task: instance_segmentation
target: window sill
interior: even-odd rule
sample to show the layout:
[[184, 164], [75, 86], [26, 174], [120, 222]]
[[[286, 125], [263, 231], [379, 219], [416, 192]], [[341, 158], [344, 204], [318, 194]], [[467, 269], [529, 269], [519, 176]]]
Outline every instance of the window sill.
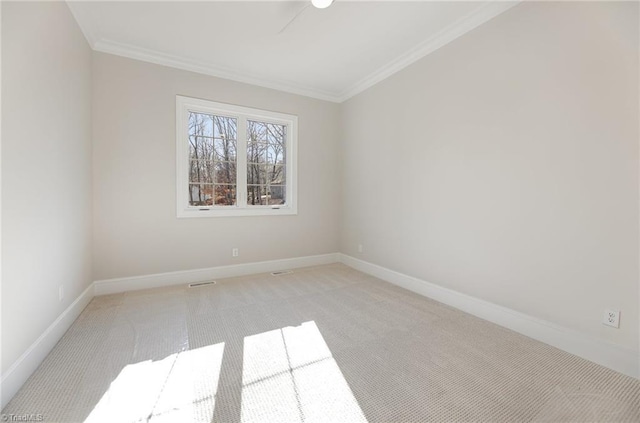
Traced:
[[263, 207], [239, 208], [230, 206], [232, 207], [204, 208], [199, 208], [177, 209], [177, 218], [195, 218], [218, 217], [230, 217], [253, 216], [266, 216], [289, 215], [297, 215], [297, 209], [291, 206], [276, 208], [268, 206]]

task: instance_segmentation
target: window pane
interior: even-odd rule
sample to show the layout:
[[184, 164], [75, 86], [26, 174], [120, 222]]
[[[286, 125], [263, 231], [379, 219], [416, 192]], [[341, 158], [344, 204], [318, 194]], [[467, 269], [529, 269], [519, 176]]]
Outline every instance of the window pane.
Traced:
[[247, 185], [267, 185], [267, 175], [266, 166], [259, 164], [253, 164], [249, 163], [247, 167]]
[[266, 160], [269, 165], [278, 164], [284, 164], [284, 145], [279, 145], [269, 144], [266, 148]]
[[258, 142], [267, 143], [267, 126], [265, 123], [248, 120], [247, 123], [247, 132], [248, 142]]
[[282, 125], [274, 124], [266, 124], [267, 141], [272, 144], [277, 144], [284, 145], [284, 143], [286, 132], [286, 126]]
[[189, 183], [213, 183], [213, 161], [207, 160], [190, 160], [189, 177]]
[[201, 159], [213, 160], [214, 148], [213, 140], [212, 138], [196, 135], [189, 135], [189, 150], [190, 159], [198, 160]]
[[237, 155], [237, 119], [203, 113], [189, 112], [189, 198], [191, 206], [232, 205], [236, 204], [236, 183], [237, 171], [236, 167]]
[[207, 206], [213, 204], [213, 185], [207, 184], [189, 184], [189, 202], [191, 206]]
[[285, 204], [286, 200], [286, 185], [274, 185], [270, 186], [260, 185], [249, 185], [248, 190], [247, 205], [278, 205]]
[[247, 163], [265, 163], [265, 159], [267, 144], [249, 142], [247, 146]]
[[219, 139], [233, 140], [237, 140], [237, 121], [235, 118], [231, 118], [219, 116], [213, 116], [214, 136]]
[[215, 171], [214, 175], [216, 184], [227, 184], [236, 185], [236, 162], [215, 162]]
[[215, 139], [214, 143], [215, 149], [215, 160], [222, 161], [236, 161], [236, 140], [222, 139]]
[[266, 200], [266, 186], [262, 185], [263, 186], [249, 185], [248, 190], [247, 205], [264, 205]]
[[269, 194], [268, 192], [269, 198], [269, 205], [278, 205], [286, 203], [286, 185], [271, 185]]
[[189, 159], [196, 159], [198, 158], [197, 154], [198, 150], [197, 145], [197, 140], [195, 136], [190, 134], [188, 138], [189, 142]]
[[273, 166], [269, 166], [267, 169], [267, 177], [270, 185], [284, 185], [286, 182], [286, 170], [285, 166], [281, 165], [277, 165]]
[[286, 150], [286, 126], [282, 125], [255, 121], [248, 121], [247, 133], [248, 137], [247, 154], [247, 163], [248, 205], [277, 205], [285, 203], [286, 183], [286, 168], [285, 164]]
[[189, 135], [195, 135], [213, 137], [213, 116], [206, 114], [193, 112], [189, 112]]
[[237, 120], [233, 118], [214, 116], [215, 142], [215, 159], [222, 161], [235, 161], [236, 159]]
[[236, 185], [215, 185], [215, 205], [236, 205]]

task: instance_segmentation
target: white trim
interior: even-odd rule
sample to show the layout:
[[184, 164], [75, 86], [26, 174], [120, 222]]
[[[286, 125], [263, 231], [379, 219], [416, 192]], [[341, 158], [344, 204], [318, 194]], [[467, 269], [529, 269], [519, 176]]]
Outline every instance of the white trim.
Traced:
[[271, 272], [281, 270], [321, 265], [339, 262], [340, 258], [339, 253], [331, 253], [327, 254], [275, 260], [223, 266], [155, 274], [95, 281], [95, 295], [103, 295], [137, 290], [186, 284], [208, 280]]
[[[146, 62], [198, 73], [304, 96], [337, 103], [343, 102], [383, 80], [452, 41], [520, 3], [522, 0], [513, 1], [491, 1], [483, 5], [456, 21], [425, 41], [384, 65], [379, 69], [360, 80], [341, 92], [327, 91], [299, 85], [291, 82], [271, 80], [252, 75], [240, 73], [231, 69], [188, 58], [139, 47], [102, 38], [98, 39], [90, 30], [79, 24], [82, 31], [93, 50]], [[76, 17], [74, 10], [73, 2], [67, 2], [72, 14]]]
[[[298, 118], [294, 115], [222, 103], [207, 100], [176, 95], [176, 213], [178, 218], [237, 216], [297, 215], [297, 154]], [[188, 127], [189, 112], [195, 112], [223, 116], [235, 119], [237, 123], [236, 150], [236, 204], [229, 206], [189, 206], [190, 184], [188, 165], [190, 159], [189, 154]], [[246, 127], [248, 120], [254, 120], [286, 126], [285, 154], [286, 192], [284, 204], [259, 206], [247, 205], [246, 150], [248, 144]]]
[[632, 349], [611, 343], [541, 319], [471, 296], [374, 264], [340, 253], [340, 261], [345, 264], [355, 269], [453, 307], [532, 338], [632, 377], [640, 378], [640, 352]]
[[37, 339], [2, 376], [0, 381], [1, 403], [0, 408], [4, 408], [10, 400], [23, 385], [42, 362], [80, 314], [89, 303], [94, 296], [94, 285], [92, 284], [83, 291], [83, 292]]
[[339, 97], [334, 93], [301, 86], [289, 82], [269, 80], [255, 76], [241, 73], [236, 71], [200, 61], [177, 56], [113, 41], [105, 39], [100, 39], [94, 43], [94, 50], [97, 51], [169, 67], [198, 73], [234, 81], [290, 93], [332, 102], [340, 102]]
[[88, 27], [82, 25], [80, 19], [78, 19], [78, 14], [75, 6], [75, 2], [67, 0], [65, 2], [73, 17], [84, 36], [90, 47], [94, 49], [96, 41], [94, 34], [90, 31], [89, 31]]
[[373, 86], [447, 44], [504, 12], [519, 4], [522, 0], [515, 1], [492, 1], [481, 6], [443, 29], [434, 35], [357, 82], [342, 92], [339, 96], [339, 102], [343, 102]]
[[640, 376], [640, 352], [610, 343], [543, 320], [452, 290], [340, 253], [327, 254], [216, 267], [95, 281], [63, 312], [2, 376], [0, 383], [1, 403], [0, 408], [4, 408], [9, 401], [22, 386], [77, 318], [94, 296], [197, 282], [207, 280], [261, 273], [341, 262], [355, 269], [492, 322], [619, 372], [636, 378]]

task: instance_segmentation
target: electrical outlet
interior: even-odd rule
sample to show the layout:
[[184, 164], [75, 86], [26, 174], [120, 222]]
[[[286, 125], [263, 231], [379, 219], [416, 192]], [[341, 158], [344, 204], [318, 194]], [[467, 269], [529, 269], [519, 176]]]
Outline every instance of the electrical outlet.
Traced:
[[65, 286], [61, 285], [59, 287], [59, 301], [62, 301], [64, 297], [64, 287]]
[[233, 248], [232, 251], [232, 257], [238, 257], [239, 255], [239, 249], [237, 248]]
[[620, 315], [620, 311], [614, 310], [605, 310], [604, 313], [603, 320], [603, 324], [606, 325], [616, 328], [619, 328]]
[[357, 249], [358, 253], [362, 253], [363, 251], [363, 246], [362, 244], [358, 244]]

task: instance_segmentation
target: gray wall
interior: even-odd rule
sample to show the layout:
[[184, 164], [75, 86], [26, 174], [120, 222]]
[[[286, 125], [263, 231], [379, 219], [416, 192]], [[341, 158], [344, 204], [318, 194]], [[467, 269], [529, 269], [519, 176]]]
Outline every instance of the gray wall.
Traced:
[[[344, 169], [342, 207], [342, 251], [353, 256], [637, 350], [638, 350], [638, 138], [638, 3], [543, 3], [523, 3], [343, 104], [342, 116]], [[606, 306], [623, 311], [619, 331], [600, 324]], [[363, 243], [364, 253], [357, 253], [357, 243]]]
[[[64, 2], [30, 3], [2, 2], [2, 262], [2, 375], [46, 329], [91, 283], [91, 107], [91, 50]], [[64, 285], [65, 296], [63, 302], [58, 299], [59, 285]]]
[[[100, 53], [93, 53], [93, 153], [94, 175], [93, 191], [94, 211], [94, 279], [98, 280], [320, 254], [339, 251], [340, 167], [338, 162], [339, 134], [339, 105], [249, 85]], [[298, 153], [298, 216], [285, 216], [176, 219], [175, 142], [175, 98], [177, 94], [298, 115], [299, 120]], [[232, 259], [231, 250], [239, 247], [240, 256]]]

